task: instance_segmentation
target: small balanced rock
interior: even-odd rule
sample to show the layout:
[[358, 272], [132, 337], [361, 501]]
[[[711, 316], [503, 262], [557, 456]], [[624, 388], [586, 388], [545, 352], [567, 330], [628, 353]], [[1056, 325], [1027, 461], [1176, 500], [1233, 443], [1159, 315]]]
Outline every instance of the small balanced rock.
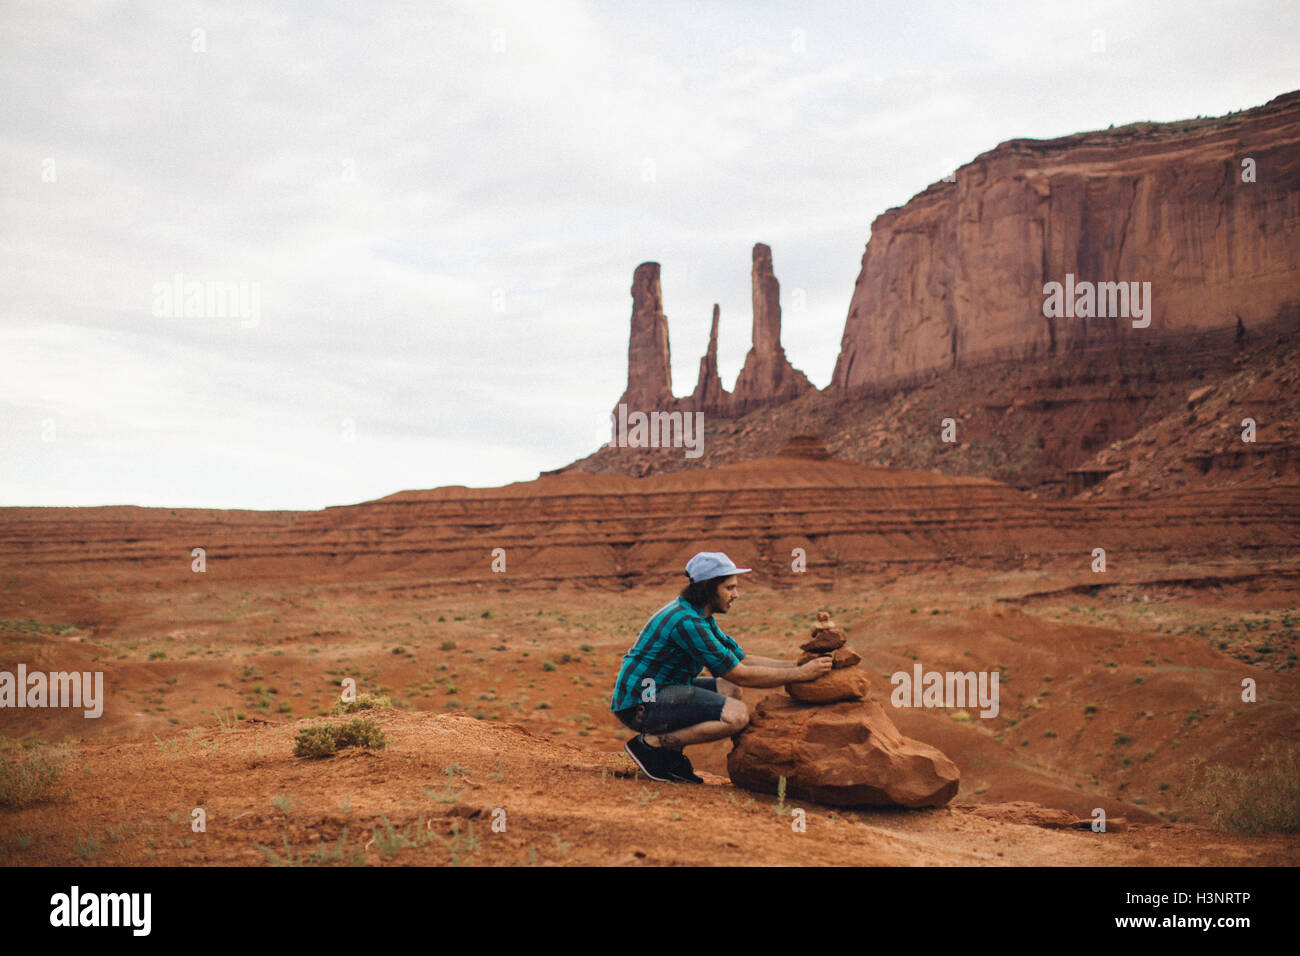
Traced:
[[826, 703], [865, 699], [870, 683], [865, 673], [857, 668], [862, 658], [857, 652], [847, 647], [845, 635], [837, 628], [827, 612], [818, 612], [817, 622], [810, 639], [800, 646], [805, 653], [797, 660], [800, 665], [819, 656], [829, 656], [832, 661], [832, 670], [812, 681], [790, 683], [784, 686], [788, 694], [798, 700], [810, 703]]
[[828, 612], [817, 612], [817, 623], [812, 632], [811, 639], [800, 646], [804, 650], [810, 652], [832, 651], [843, 646], [846, 642], [846, 638], [841, 630], [836, 627]]

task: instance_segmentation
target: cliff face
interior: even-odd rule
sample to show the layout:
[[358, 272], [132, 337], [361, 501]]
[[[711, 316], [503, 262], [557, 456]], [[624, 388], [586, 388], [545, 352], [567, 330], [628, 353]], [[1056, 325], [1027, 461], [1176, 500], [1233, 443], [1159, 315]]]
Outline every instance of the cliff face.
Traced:
[[[1132, 344], [1175, 333], [1264, 324], [1300, 309], [1300, 242], [1300, 93], [1290, 93], [1259, 108], [1226, 117], [1165, 124], [1145, 123], [1047, 141], [1012, 140], [960, 167], [953, 182], [941, 182], [875, 220], [852, 298], [832, 384], [850, 390], [890, 385], [977, 359], [1060, 354], [1087, 346]], [[1123, 282], [1140, 297], [1127, 304], [1112, 291], [1106, 316], [1095, 299], [1086, 317], [1083, 284]], [[1070, 299], [1063, 314], [1045, 315], [1045, 285], [1060, 282]]]
[[708, 351], [701, 360], [699, 378], [693, 395], [677, 400], [672, 393], [668, 325], [663, 313], [659, 263], [644, 263], [636, 268], [632, 289], [633, 305], [629, 346], [628, 386], [620, 401], [631, 411], [671, 410], [700, 411], [724, 417], [734, 416], [764, 405], [784, 402], [815, 389], [803, 373], [791, 366], [780, 343], [781, 321], [778, 283], [773, 272], [770, 246], [760, 243], [754, 246], [752, 260], [753, 342], [732, 394], [724, 390], [717, 369], [717, 345], [719, 308], [715, 303]]

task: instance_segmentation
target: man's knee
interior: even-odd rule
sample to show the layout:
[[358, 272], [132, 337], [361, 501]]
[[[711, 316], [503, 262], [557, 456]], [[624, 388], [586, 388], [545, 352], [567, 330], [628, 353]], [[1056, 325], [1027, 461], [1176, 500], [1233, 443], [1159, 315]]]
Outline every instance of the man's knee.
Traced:
[[750, 717], [748, 707], [740, 700], [732, 698], [725, 702], [720, 719], [730, 727], [733, 733], [741, 730], [749, 723]]
[[717, 684], [718, 691], [731, 698], [737, 700], [743, 699], [743, 691], [740, 686], [732, 682], [719, 678]]

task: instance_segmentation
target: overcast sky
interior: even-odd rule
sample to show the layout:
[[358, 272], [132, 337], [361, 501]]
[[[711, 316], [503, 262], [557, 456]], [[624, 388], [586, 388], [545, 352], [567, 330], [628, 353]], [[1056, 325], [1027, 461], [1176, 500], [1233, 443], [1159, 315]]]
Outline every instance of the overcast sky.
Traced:
[[[528, 479], [591, 452], [625, 384], [631, 276], [639, 262], [660, 262], [677, 394], [693, 389], [714, 302], [721, 303], [719, 366], [729, 389], [750, 344], [750, 248], [768, 242], [782, 291], [786, 353], [820, 387], [829, 383], [870, 222], [971, 158], [1012, 137], [1046, 138], [1140, 120], [1169, 121], [1248, 108], [1300, 86], [1300, 6], [1293, 2], [1157, 3], [559, 2], [334, 3], [4, 2], [0, 7], [0, 505], [134, 505], [311, 509], [448, 484], [483, 486]], [[206, 296], [227, 284], [241, 295], [227, 306]]]

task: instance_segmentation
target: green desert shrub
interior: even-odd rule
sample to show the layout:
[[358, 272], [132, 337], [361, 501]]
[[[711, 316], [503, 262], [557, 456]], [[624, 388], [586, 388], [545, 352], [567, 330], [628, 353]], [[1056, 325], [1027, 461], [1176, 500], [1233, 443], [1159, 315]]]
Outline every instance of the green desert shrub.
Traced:
[[339, 750], [349, 747], [359, 747], [369, 749], [383, 749], [386, 745], [386, 738], [377, 722], [370, 718], [358, 718], [343, 724], [317, 724], [300, 731], [295, 738], [294, 756], [315, 758], [331, 756]]
[[55, 785], [65, 766], [66, 758], [62, 752], [52, 748], [41, 746], [27, 750], [15, 748], [0, 754], [0, 805], [11, 807], [23, 807], [53, 796]]
[[1216, 828], [1250, 836], [1263, 831], [1300, 832], [1300, 747], [1290, 745], [1285, 748], [1274, 747], [1259, 757], [1247, 768], [1233, 768], [1221, 765], [1207, 766], [1199, 783], [1189, 788], [1186, 798], [1207, 815]]
[[363, 710], [387, 708], [392, 706], [391, 697], [362, 692], [350, 701], [340, 701], [336, 704], [335, 712], [339, 714], [347, 714]]
[[298, 733], [295, 738], [294, 755], [300, 757], [324, 757], [333, 755], [337, 749], [337, 739], [332, 725], [320, 724], [306, 728]]
[[383, 749], [387, 743], [385, 735], [377, 722], [369, 718], [358, 718], [338, 727], [337, 736], [339, 749], [350, 746], [371, 749]]

